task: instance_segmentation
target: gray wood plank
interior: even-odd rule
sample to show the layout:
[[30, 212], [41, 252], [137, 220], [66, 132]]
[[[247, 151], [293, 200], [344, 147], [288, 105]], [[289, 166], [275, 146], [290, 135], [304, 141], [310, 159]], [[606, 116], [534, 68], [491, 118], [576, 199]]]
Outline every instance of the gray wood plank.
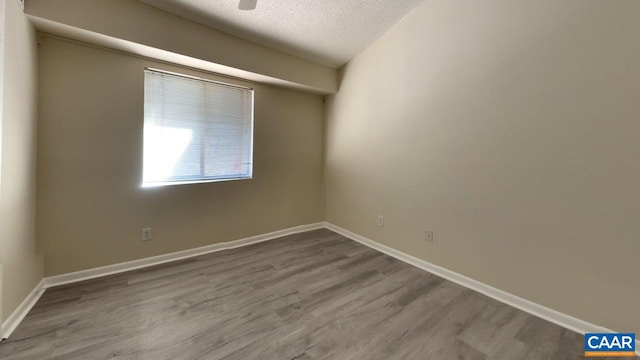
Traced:
[[472, 360], [583, 359], [581, 336], [377, 252], [327, 230], [316, 230], [246, 247], [219, 252], [116, 275], [48, 289], [10, 339], [0, 344], [0, 359], [12, 360], [43, 359], [85, 360], [90, 359], [172, 359], [352, 359], [357, 360], [394, 359], [468, 359]]

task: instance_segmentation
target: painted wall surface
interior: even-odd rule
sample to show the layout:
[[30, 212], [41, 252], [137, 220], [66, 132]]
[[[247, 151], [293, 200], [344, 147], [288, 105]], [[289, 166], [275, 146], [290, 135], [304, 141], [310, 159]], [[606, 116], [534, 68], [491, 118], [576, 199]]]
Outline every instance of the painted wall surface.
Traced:
[[[392, 247], [548, 307], [618, 331], [640, 332], [640, 260], [640, 40], [640, 2], [635, 0], [605, 1], [591, 0], [489, 1], [427, 0], [341, 70], [341, 90], [327, 102], [326, 153], [326, 217], [329, 222]], [[434, 244], [424, 241], [427, 228], [435, 231]], [[377, 214], [385, 215], [385, 227], [376, 227]]]
[[[320, 96], [231, 80], [157, 63], [140, 58], [77, 44], [45, 36], [40, 47], [40, 98], [38, 156], [38, 237], [46, 246], [45, 273], [49, 276], [223, 242], [323, 220], [322, 157], [322, 124], [323, 104]], [[255, 87], [254, 179], [246, 180], [141, 189], [144, 85], [143, 70], [145, 66]], [[141, 242], [141, 228], [153, 228], [153, 241]]]
[[43, 251], [36, 240], [35, 229], [36, 201], [36, 134], [37, 122], [36, 118], [37, 90], [37, 33], [22, 12], [16, 1], [6, 1], [4, 65], [3, 117], [1, 163], [2, 186], [0, 200], [0, 261], [3, 265], [2, 315], [4, 320], [12, 313], [43, 277]]

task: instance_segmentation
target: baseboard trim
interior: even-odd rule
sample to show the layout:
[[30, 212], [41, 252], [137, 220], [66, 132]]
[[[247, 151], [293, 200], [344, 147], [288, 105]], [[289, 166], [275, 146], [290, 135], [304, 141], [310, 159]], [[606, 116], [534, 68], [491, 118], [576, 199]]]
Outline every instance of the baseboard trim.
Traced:
[[240, 239], [171, 253], [116, 264], [48, 277], [44, 279], [44, 289], [48, 288], [82, 281], [134, 270], [206, 254], [250, 245], [289, 235], [323, 228], [325, 223], [315, 223], [313, 224], [303, 225]]
[[18, 326], [37, 302], [46, 289], [53, 287], [111, 275], [193, 257], [206, 254], [250, 245], [294, 234], [324, 228], [324, 222], [297, 226], [272, 232], [226, 242], [214, 244], [192, 249], [110, 265], [64, 274], [43, 278], [10, 316], [2, 324], [0, 328], [0, 339], [7, 339]]
[[[423, 270], [485, 295], [491, 298], [548, 321], [583, 335], [586, 333], [611, 333], [615, 331], [582, 320], [525, 299], [444, 268], [387, 246], [345, 229], [326, 221], [324, 226], [328, 229], [380, 252]], [[640, 338], [636, 342], [637, 355], [640, 355]]]
[[[175, 261], [206, 254], [250, 245], [298, 233], [324, 228], [328, 229], [380, 252], [423, 270], [483, 294], [496, 300], [563, 327], [581, 334], [596, 332], [615, 332], [607, 328], [590, 323], [530, 301], [444, 268], [374, 241], [328, 222], [317, 223], [299, 226], [240, 239], [162, 255], [64, 274], [43, 278], [34, 288], [13, 313], [2, 324], [0, 328], [0, 339], [7, 339], [22, 321], [37, 302], [47, 288], [78, 282]], [[640, 355], [640, 338], [636, 342], [637, 355]]]
[[1, 329], [0, 328], [1, 339], [7, 339], [24, 319], [45, 291], [44, 284], [44, 279], [39, 282], [18, 307], [3, 323]]

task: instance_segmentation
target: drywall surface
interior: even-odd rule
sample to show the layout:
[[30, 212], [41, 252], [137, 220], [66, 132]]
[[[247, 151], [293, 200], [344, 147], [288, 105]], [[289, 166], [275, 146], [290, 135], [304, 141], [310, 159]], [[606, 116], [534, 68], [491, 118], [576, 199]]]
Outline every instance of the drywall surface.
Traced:
[[[322, 157], [322, 124], [323, 104], [320, 96], [260, 85], [234, 81], [125, 55], [44, 36], [40, 48], [40, 113], [38, 155], [38, 237], [46, 246], [45, 275], [55, 275], [232, 240], [323, 220]], [[254, 179], [141, 189], [144, 88], [144, 66], [255, 87]], [[141, 242], [141, 228], [153, 228], [153, 241]]]
[[[100, 42], [104, 46], [130, 47], [129, 52], [149, 52], [143, 47], [150, 47], [179, 55], [176, 61], [188, 57], [221, 65], [234, 72], [251, 73], [280, 80], [301, 86], [320, 93], [334, 93], [337, 89], [337, 73], [336, 69], [304, 60], [289, 54], [260, 45], [195, 23], [138, 1], [128, 0], [31, 0], [26, 3], [26, 13], [34, 18], [48, 33], [57, 28], [61, 35], [82, 40], [93, 39]], [[46, 21], [58, 23], [65, 26], [54, 26]], [[116, 45], [116, 39], [122, 40], [124, 44]], [[107, 35], [110, 39], [91, 34]]]
[[[618, 331], [640, 332], [640, 260], [640, 43], [640, 2], [633, 0], [606, 2], [595, 0], [491, 1], [427, 0], [341, 70], [341, 90], [327, 101], [326, 154], [326, 215], [327, 221], [379, 242], [548, 307]], [[435, 243], [425, 241], [426, 229], [434, 230]], [[384, 215], [384, 228], [375, 225], [378, 213]]]
[[1, 162], [2, 166], [2, 184], [0, 200], [0, 261], [3, 265], [2, 316], [6, 320], [43, 277], [43, 251], [36, 241], [35, 228], [36, 202], [36, 189], [37, 67], [37, 33], [22, 12], [16, 1], [6, 1], [4, 65], [3, 117]]

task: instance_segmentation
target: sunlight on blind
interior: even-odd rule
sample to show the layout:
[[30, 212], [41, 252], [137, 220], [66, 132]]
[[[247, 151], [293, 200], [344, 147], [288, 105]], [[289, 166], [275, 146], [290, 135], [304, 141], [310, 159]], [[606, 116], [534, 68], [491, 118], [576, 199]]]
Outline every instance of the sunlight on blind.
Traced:
[[154, 186], [251, 178], [252, 172], [253, 102], [253, 90], [169, 73], [145, 69], [145, 80], [143, 186]]

